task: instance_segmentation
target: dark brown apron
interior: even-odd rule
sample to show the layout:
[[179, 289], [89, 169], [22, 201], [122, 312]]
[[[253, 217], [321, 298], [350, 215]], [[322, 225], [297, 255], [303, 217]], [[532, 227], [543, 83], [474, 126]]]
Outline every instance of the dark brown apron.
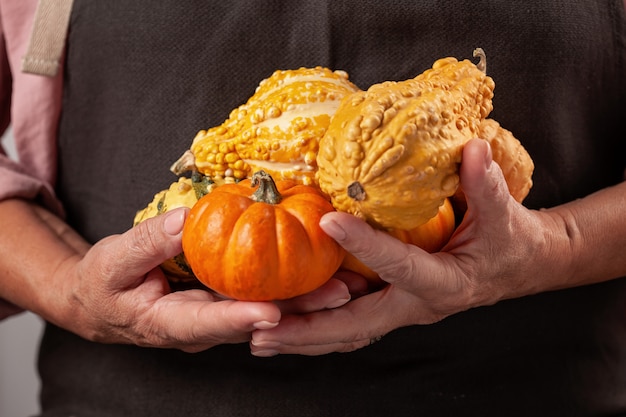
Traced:
[[[494, 118], [516, 134], [536, 162], [535, 185], [526, 203], [532, 209], [556, 205], [621, 181], [626, 163], [626, 38], [622, 0], [544, 1], [340, 1], [76, 0], [70, 21], [62, 118], [59, 133], [59, 193], [67, 210], [69, 222], [92, 242], [129, 228], [136, 210], [176, 179], [167, 168], [188, 147], [197, 131], [222, 123], [231, 109], [244, 102], [273, 70], [319, 65], [346, 70], [361, 88], [386, 79], [400, 80], [415, 76], [443, 55], [469, 59], [474, 48], [481, 47], [487, 52], [489, 73], [496, 81]], [[267, 359], [252, 358], [247, 345], [223, 346], [197, 353], [92, 343], [48, 324], [42, 343], [39, 365], [42, 379], [42, 416], [300, 416], [554, 416], [623, 415], [626, 411], [626, 279], [606, 283], [512, 300], [458, 314], [434, 325], [405, 328], [392, 332], [377, 344], [353, 353], [317, 357], [283, 356]]]

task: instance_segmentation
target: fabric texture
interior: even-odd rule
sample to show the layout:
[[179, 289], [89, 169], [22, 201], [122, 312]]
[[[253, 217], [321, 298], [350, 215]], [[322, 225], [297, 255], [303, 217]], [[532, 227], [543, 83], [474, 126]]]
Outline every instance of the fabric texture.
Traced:
[[58, 119], [61, 105], [62, 83], [62, 73], [58, 73], [55, 77], [46, 77], [20, 72], [22, 58], [26, 52], [32, 29], [38, 0], [0, 0], [0, 51], [4, 52], [0, 61], [0, 131], [4, 132], [10, 122], [19, 161], [11, 160], [0, 147], [0, 200], [14, 197], [35, 200], [57, 214], [63, 217], [63, 210], [55, 195], [54, 188], [57, 171], [57, 148], [56, 144]]
[[57, 74], [61, 59], [65, 48], [67, 28], [71, 11], [73, 0], [40, 0], [38, 4], [34, 25], [27, 52], [22, 61], [22, 71], [41, 75], [54, 76]]
[[[9, 59], [0, 61], [0, 126], [3, 130], [11, 118], [20, 157], [19, 164], [0, 154], [0, 198], [35, 198], [60, 214], [53, 184], [66, 204], [69, 222], [92, 241], [130, 228], [134, 211], [146, 205], [154, 193], [176, 180], [166, 169], [189, 144], [197, 131], [220, 123], [232, 108], [249, 98], [258, 82], [276, 69], [320, 65], [346, 70], [361, 88], [382, 80], [411, 78], [442, 56], [468, 57], [477, 45], [487, 50], [489, 72], [497, 82], [493, 117], [522, 141], [536, 161], [535, 186], [525, 204], [532, 208], [546, 207], [571, 200], [620, 181], [625, 165], [625, 37], [623, 8], [620, 1], [529, 1], [520, 6], [503, 1], [415, 2], [333, 1], [167, 1], [76, 0], [70, 25], [68, 58], [57, 78], [39, 77], [18, 72], [33, 23], [36, 0], [0, 0], [0, 33]], [[375, 345], [357, 352], [315, 358], [284, 356], [268, 359], [251, 358], [247, 346], [223, 346], [195, 355], [175, 351], [92, 344], [53, 326], [47, 326], [40, 358], [43, 416], [244, 416], [351, 416], [355, 415], [556, 416], [619, 415], [626, 413], [625, 326], [623, 311], [626, 295], [624, 279], [613, 282], [512, 300], [458, 314], [432, 326], [416, 326], [395, 331]], [[60, 178], [57, 185], [56, 138], [62, 74], [66, 80], [63, 121], [59, 131]]]
[[[53, 186], [56, 176], [56, 131], [61, 102], [61, 73], [54, 77], [42, 77], [21, 73], [20, 68], [21, 59], [26, 50], [32, 28], [32, 24], [37, 4], [37, 0], [0, 0], [0, 132], [4, 132], [10, 124], [16, 145], [19, 161], [15, 161], [8, 157], [6, 152], [0, 145], [0, 200], [11, 198], [20, 198], [37, 201], [59, 215], [63, 215], [63, 210], [55, 195]], [[0, 299], [0, 320], [23, 310]]]
[[[361, 89], [382, 80], [400, 80], [416, 76], [443, 55], [467, 59], [478, 45], [487, 52], [488, 70], [496, 83], [493, 117], [520, 139], [536, 162], [535, 186], [525, 203], [532, 208], [548, 207], [578, 198], [622, 180], [626, 155], [624, 115], [626, 47], [622, 1], [528, 1], [521, 6], [503, 1], [414, 2], [402, 1], [211, 1], [76, 0], [70, 23], [62, 115], [59, 132], [59, 176], [56, 191], [64, 203], [69, 223], [91, 241], [129, 229], [135, 212], [176, 179], [167, 168], [189, 146], [197, 131], [222, 123], [231, 109], [247, 100], [259, 82], [275, 70], [320, 65], [346, 70]], [[47, 326], [40, 357], [43, 416], [377, 416], [381, 415], [476, 416], [560, 416], [623, 415], [626, 411], [625, 279], [513, 300], [460, 313], [431, 326], [414, 326], [394, 331], [377, 344], [350, 354], [333, 354], [320, 357], [282, 356], [268, 359], [252, 358], [246, 345], [222, 346], [194, 355], [168, 350], [91, 343], [51, 325]]]

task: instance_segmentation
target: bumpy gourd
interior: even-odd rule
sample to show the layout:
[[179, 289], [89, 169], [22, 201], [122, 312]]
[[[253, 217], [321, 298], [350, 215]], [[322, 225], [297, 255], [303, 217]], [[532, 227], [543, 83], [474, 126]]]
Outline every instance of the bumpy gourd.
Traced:
[[484, 119], [479, 127], [479, 137], [489, 142], [491, 146], [493, 159], [501, 168], [511, 195], [517, 202], [522, 202], [528, 194], [533, 184], [532, 178], [532, 174], [534, 170], [534, 164], [532, 159], [526, 150], [510, 131], [502, 127], [499, 123], [492, 119]]
[[413, 229], [435, 216], [446, 198], [454, 194], [459, 184], [458, 168], [464, 143], [477, 136], [480, 123], [491, 112], [494, 81], [485, 74], [485, 56], [481, 49], [474, 53], [481, 58], [478, 66], [468, 60], [459, 61], [454, 58], [444, 58], [436, 61], [432, 68], [412, 79], [400, 82], [386, 82], [374, 85], [366, 91], [355, 93], [343, 100], [320, 144], [317, 160], [319, 187], [331, 197], [333, 204], [338, 210], [351, 213], [380, 228]]
[[342, 98], [358, 89], [343, 71], [332, 71], [326, 68], [317, 67], [275, 71], [272, 76], [262, 81], [254, 94], [247, 102], [231, 112], [230, 117], [219, 126], [200, 131], [193, 140], [192, 147], [170, 169], [179, 175], [188, 170], [195, 170], [212, 177], [233, 177], [239, 179], [248, 178], [255, 171], [263, 169], [277, 179], [293, 179], [306, 184], [313, 183], [316, 167], [316, 158], [320, 139], [324, 134]]
[[[497, 163], [501, 168], [511, 196], [517, 201], [521, 203], [527, 196], [533, 184], [532, 177], [534, 169], [534, 163], [530, 155], [520, 142], [513, 135], [510, 131], [502, 127], [499, 123], [492, 119], [485, 119], [480, 123], [478, 137], [485, 140], [490, 143], [493, 161]], [[467, 204], [462, 187], [459, 186], [455, 194], [451, 197], [456, 211], [460, 215], [465, 212], [467, 208]]]
[[[226, 180], [218, 178], [214, 180], [198, 173], [194, 173], [191, 178], [181, 177], [167, 188], [155, 194], [152, 201], [144, 208], [136, 212], [133, 222], [133, 227], [148, 219], [165, 213], [171, 210], [182, 207], [186, 207], [190, 208], [194, 206], [198, 199], [214, 190], [217, 187], [226, 183]], [[163, 262], [161, 266], [170, 281], [177, 282], [189, 282], [196, 281], [196, 278], [188, 264], [183, 252]]]

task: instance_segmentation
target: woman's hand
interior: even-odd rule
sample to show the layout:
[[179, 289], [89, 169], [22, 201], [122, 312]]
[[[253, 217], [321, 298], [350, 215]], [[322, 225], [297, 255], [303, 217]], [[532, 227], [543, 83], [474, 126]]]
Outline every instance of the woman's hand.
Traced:
[[249, 342], [253, 330], [272, 328], [277, 325], [281, 317], [281, 310], [301, 314], [325, 308], [333, 308], [346, 303], [350, 298], [347, 286], [339, 280], [331, 280], [323, 287], [310, 294], [280, 303], [264, 302], [249, 302], [226, 300], [204, 289], [192, 289], [183, 291], [171, 292], [166, 278], [158, 266], [163, 261], [181, 252], [181, 233], [187, 210], [181, 209], [144, 222], [122, 235], [109, 237], [97, 243], [76, 263], [70, 262], [71, 267], [64, 273], [73, 277], [71, 291], [76, 313], [84, 333], [89, 339], [97, 341], [131, 343], [146, 346], [176, 348], [191, 352], [201, 351], [219, 344]]
[[349, 288], [341, 281], [334, 279], [313, 293], [280, 303], [225, 300], [204, 289], [194, 289], [173, 292], [159, 265], [165, 260], [181, 252], [182, 229], [188, 210], [179, 209], [146, 221], [122, 234], [108, 237], [91, 246], [60, 219], [47, 211], [24, 201], [4, 201], [0, 206], [6, 238], [2, 240], [2, 248], [13, 248], [0, 261], [1, 270], [5, 271], [1, 296], [37, 313], [44, 318], [89, 340], [105, 343], [126, 343], [152, 347], [175, 348], [190, 352], [200, 351], [219, 344], [249, 342], [253, 330], [275, 327], [281, 318], [281, 310], [300, 314], [340, 305], [350, 300]]
[[187, 209], [179, 209], [143, 222], [123, 234], [108, 237], [95, 244], [82, 257], [79, 253], [67, 259], [57, 271], [55, 279], [66, 283], [64, 294], [68, 294], [65, 310], [68, 315], [58, 324], [69, 329], [90, 340], [108, 343], [131, 343], [143, 346], [176, 348], [191, 352], [203, 350], [219, 344], [247, 342], [253, 330], [271, 328], [277, 324], [281, 316], [279, 309], [272, 303], [239, 302], [221, 299], [210, 292], [200, 289], [171, 292], [167, 279], [158, 265], [167, 259], [181, 252], [181, 235]]
[[[476, 306], [493, 304], [503, 299], [529, 294], [545, 289], [538, 278], [566, 264], [569, 252], [559, 254], [545, 244], [547, 235], [557, 234], [558, 224], [550, 216], [527, 210], [510, 196], [500, 169], [491, 159], [490, 148], [484, 140], [472, 140], [464, 149], [461, 180], [468, 204], [468, 211], [448, 244], [438, 253], [430, 254], [413, 245], [407, 245], [382, 232], [373, 229], [356, 217], [343, 213], [329, 213], [321, 219], [321, 227], [345, 248], [380, 275], [389, 285], [379, 291], [359, 298], [339, 308], [306, 315], [288, 315], [274, 329], [254, 331], [251, 346], [252, 353], [258, 356], [269, 356], [280, 353], [293, 353], [315, 355], [338, 351], [351, 351], [366, 346], [392, 330], [409, 325], [434, 323], [448, 316]], [[542, 263], [550, 259], [553, 264]]]

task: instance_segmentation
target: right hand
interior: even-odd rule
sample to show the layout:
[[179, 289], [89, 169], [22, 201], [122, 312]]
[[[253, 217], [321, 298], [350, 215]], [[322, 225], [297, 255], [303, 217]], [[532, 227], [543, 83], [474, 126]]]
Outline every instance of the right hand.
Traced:
[[189, 352], [201, 351], [220, 344], [249, 342], [253, 330], [269, 329], [277, 325], [283, 310], [293, 313], [304, 313], [338, 306], [350, 300], [348, 285], [334, 278], [321, 288], [309, 294], [279, 303], [226, 300], [204, 289], [194, 289], [172, 292], [165, 275], [159, 267], [161, 263], [182, 251], [181, 242], [182, 228], [189, 209], [179, 209], [145, 221], [121, 235], [110, 236], [98, 242], [82, 254], [67, 259], [58, 270], [55, 278], [66, 282], [68, 287], [64, 293], [70, 294], [68, 312], [61, 325], [90, 340], [105, 343], [126, 343], [149, 347], [175, 348]]
[[271, 328], [277, 324], [281, 315], [279, 308], [271, 302], [244, 302], [221, 299], [210, 292], [200, 289], [172, 292], [165, 276], [159, 267], [163, 261], [181, 252], [182, 227], [188, 210], [180, 209], [148, 220], [120, 235], [109, 236], [92, 246], [82, 257], [78, 256], [68, 259], [57, 272], [57, 279], [64, 280], [68, 286], [66, 294], [70, 294], [68, 316], [61, 325], [89, 340], [106, 343], [130, 343], [142, 346], [176, 348], [190, 352], [197, 352], [223, 343], [236, 343], [248, 341], [253, 330]]

